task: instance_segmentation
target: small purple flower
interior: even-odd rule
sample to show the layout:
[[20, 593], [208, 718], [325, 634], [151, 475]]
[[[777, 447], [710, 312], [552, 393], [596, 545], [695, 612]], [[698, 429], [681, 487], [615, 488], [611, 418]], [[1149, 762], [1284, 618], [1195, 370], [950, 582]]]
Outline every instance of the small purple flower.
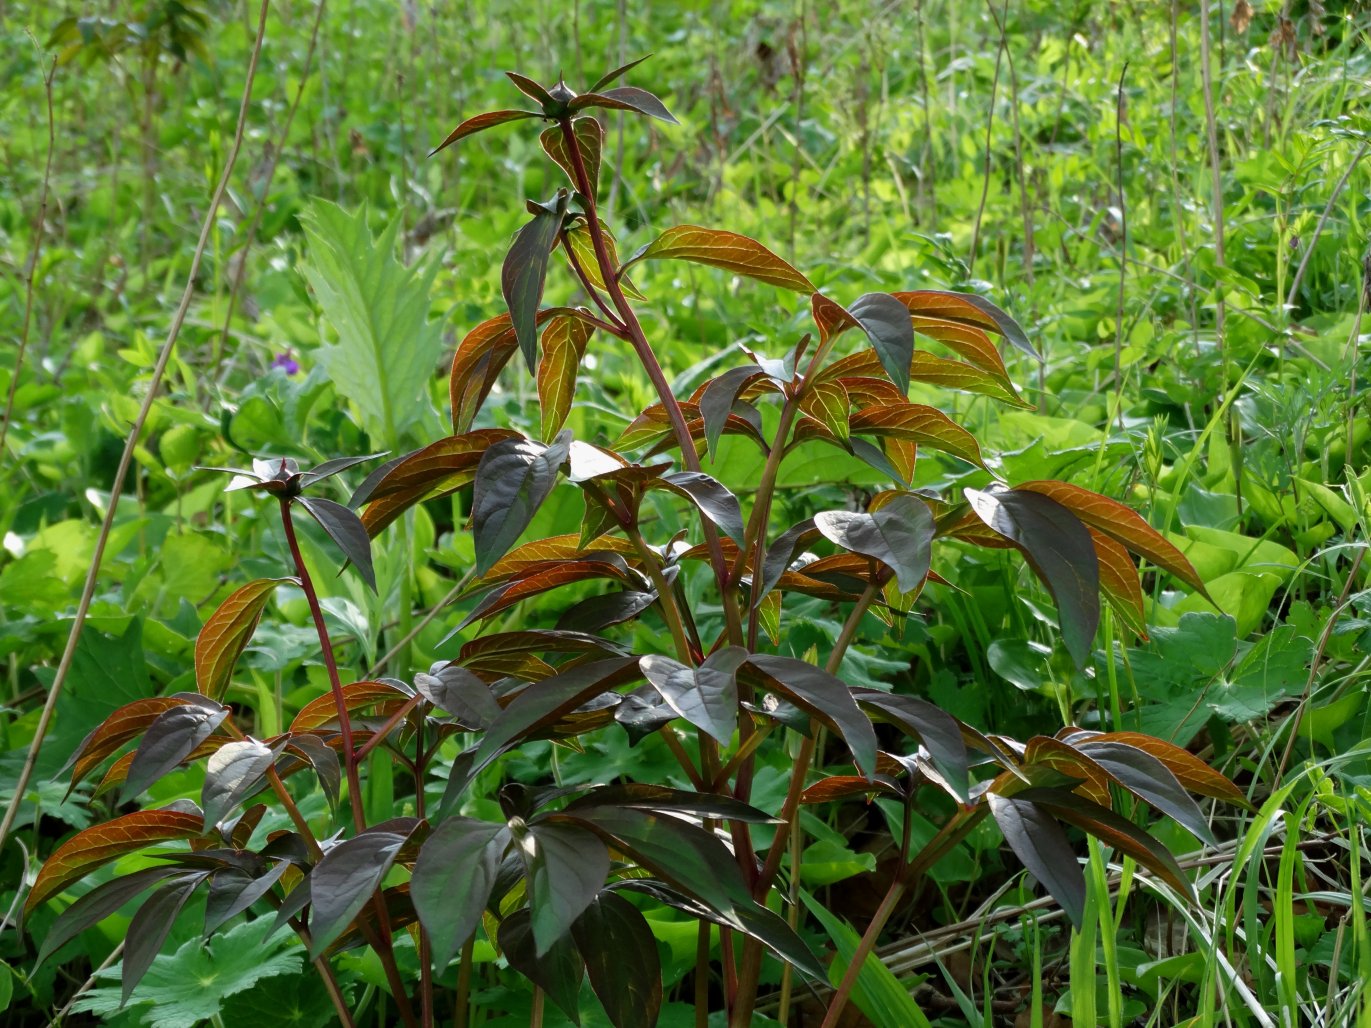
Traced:
[[288, 376], [292, 376], [300, 372], [300, 367], [291, 350], [287, 349], [286, 351], [275, 356], [270, 366], [273, 369], [279, 369], [284, 371]]

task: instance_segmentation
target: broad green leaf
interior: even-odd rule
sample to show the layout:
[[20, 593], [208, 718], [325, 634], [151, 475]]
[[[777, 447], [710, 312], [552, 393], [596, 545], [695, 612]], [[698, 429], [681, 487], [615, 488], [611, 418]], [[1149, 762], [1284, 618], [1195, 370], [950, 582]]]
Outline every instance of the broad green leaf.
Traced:
[[438, 269], [437, 261], [422, 269], [402, 266], [393, 256], [402, 219], [397, 217], [374, 239], [369, 232], [365, 205], [353, 216], [328, 201], [314, 200], [301, 215], [309, 246], [308, 259], [302, 269], [328, 322], [337, 334], [337, 343], [323, 343], [318, 355], [339, 395], [356, 406], [371, 438], [394, 452], [406, 430], [417, 422], [427, 406], [427, 386], [439, 362], [442, 345], [440, 322], [428, 321], [430, 288]]
[[845, 511], [827, 511], [814, 515], [814, 526], [830, 541], [843, 548], [875, 559], [893, 569], [902, 592], [914, 592], [922, 587], [930, 568], [931, 544], [936, 528], [933, 516], [926, 503], [914, 497], [901, 494], [870, 514]]
[[529, 440], [509, 439], [490, 446], [482, 457], [476, 473], [472, 512], [477, 574], [484, 574], [504, 555], [528, 526], [554, 486], [559, 466], [565, 461], [570, 441], [568, 430], [547, 446]]
[[[226, 998], [250, 989], [260, 981], [274, 976], [295, 975], [301, 970], [301, 948], [292, 938], [284, 936], [271, 942], [266, 939], [272, 921], [270, 917], [247, 921], [206, 943], [197, 937], [185, 943], [178, 950], [155, 961], [132, 998], [132, 1010], [140, 1023], [153, 1028], [191, 1028], [219, 1015]], [[120, 988], [100, 985], [77, 998], [72, 1010], [112, 1019], [124, 1007]], [[97, 973], [96, 982], [107, 982], [122, 973], [117, 965]], [[286, 1025], [286, 1020], [274, 1020], [273, 1024]], [[247, 1024], [228, 1020], [224, 1023]]]
[[1069, 653], [1080, 668], [1088, 663], [1100, 615], [1098, 559], [1089, 532], [1070, 510], [1038, 493], [992, 488], [982, 491], [971, 489], [964, 490], [974, 512], [987, 526], [1019, 547], [1050, 591], [1057, 605], [1062, 635]]
[[669, 229], [637, 252], [624, 264], [624, 269], [643, 259], [652, 258], [685, 260], [717, 267], [780, 287], [813, 294], [815, 288], [805, 277], [788, 263], [754, 240], [731, 232], [690, 225], [683, 225]]
[[[858, 976], [851, 1000], [879, 1028], [930, 1028], [930, 1023], [906, 988], [873, 952], [868, 954]], [[855, 954], [860, 940], [858, 935], [849, 925], [827, 909], [807, 892], [802, 890], [800, 896], [805, 905], [821, 923], [835, 946], [837, 955], [829, 970], [829, 982], [835, 987], [842, 981]]]

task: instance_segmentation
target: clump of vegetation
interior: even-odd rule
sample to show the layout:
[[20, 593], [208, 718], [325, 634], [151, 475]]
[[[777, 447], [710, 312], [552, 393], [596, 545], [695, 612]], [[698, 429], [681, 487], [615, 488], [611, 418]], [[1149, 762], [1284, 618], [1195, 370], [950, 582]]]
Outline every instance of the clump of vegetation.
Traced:
[[[207, 620], [195, 643], [196, 691], [134, 701], [115, 710], [75, 751], [73, 786], [134, 740], [138, 745], [108, 767], [97, 788], [131, 801], [183, 764], [205, 760], [201, 799], [122, 815], [79, 832], [48, 857], [25, 902], [28, 912], [123, 854], [186, 838], [191, 850], [95, 887], [65, 910], [46, 935], [40, 960], [147, 889], [124, 946], [122, 998], [131, 997], [192, 894], [206, 889], [206, 933], [263, 902], [301, 938], [342, 1021], [353, 1018], [328, 957], [355, 944], [372, 948], [405, 1024], [447, 1019], [435, 981], [462, 952], [457, 974], [468, 977], [477, 932], [574, 1021], [584, 977], [617, 1028], [657, 1024], [665, 990], [648, 913], [666, 906], [701, 925], [692, 990], [700, 1019], [717, 1006], [734, 1026], [751, 1025], [767, 950], [787, 966], [781, 1007], [790, 1005], [790, 970], [822, 983], [829, 971], [798, 931], [806, 904], [804, 856], [818, 839], [804, 829], [800, 808], [885, 795], [898, 854], [885, 895], [859, 942], [837, 967], [824, 1025], [836, 1025], [862, 976], [884, 982], [867, 958], [901, 899], [987, 816], [1080, 929], [1085, 926], [1088, 885], [1061, 824], [1083, 828], [1188, 898], [1191, 886], [1169, 851], [1130, 820], [1134, 802], [1150, 803], [1205, 841], [1214, 838], [1190, 792], [1245, 804], [1242, 792], [1185, 750], [1153, 737], [1069, 728], [1024, 742], [982, 733], [919, 698], [843, 681], [843, 659], [868, 613], [898, 632], [932, 581], [935, 540], [1019, 549], [1054, 597], [1065, 647], [1077, 667], [1088, 663], [1104, 597], [1126, 624], [1142, 625], [1144, 607], [1131, 551], [1205, 591], [1187, 558], [1127, 506], [1066, 482], [990, 483], [949, 496], [911, 488], [921, 448], [988, 471], [975, 437], [935, 407], [908, 401], [911, 382], [968, 390], [1023, 406], [991, 336], [1034, 353], [1021, 327], [979, 295], [934, 290], [866, 293], [842, 305], [758, 241], [723, 229], [674, 226], [622, 262], [598, 208], [605, 130], [589, 112], [608, 107], [675, 122], [656, 95], [616, 83], [629, 64], [580, 93], [509, 74], [539, 110], [500, 110], [463, 121], [438, 149], [503, 122], [543, 119], [542, 148], [570, 179], [517, 233], [500, 272], [507, 312], [476, 326], [457, 347], [450, 373], [453, 434], [380, 465], [343, 506], [314, 488], [369, 457], [339, 457], [306, 471], [288, 458], [259, 458], [229, 484], [276, 499], [293, 578], [260, 578], [233, 591]], [[461, 624], [495, 625], [516, 605], [588, 580], [610, 586], [514, 630], [485, 632], [413, 680], [345, 680], [293, 522], [296, 509], [314, 518], [371, 590], [377, 585], [370, 542], [417, 504], [445, 499], [470, 485], [476, 605]], [[693, 261], [808, 297], [813, 329], [707, 379], [683, 402], [674, 395], [633, 306], [629, 270], [643, 260]], [[260, 738], [221, 700], [274, 592], [287, 582], [304, 592], [330, 687], [283, 730]], [[679, 764], [666, 776], [605, 767], [587, 779], [497, 786], [499, 821], [470, 816], [497, 759], [540, 737], [583, 747], [601, 733], [660, 739]], [[890, 482], [860, 510], [823, 510], [795, 525], [774, 525], [773, 502], [786, 456], [819, 444], [867, 463]], [[659, 396], [606, 446], [607, 426], [583, 417], [584, 440], [565, 428], [588, 352], [614, 344], [630, 346]], [[542, 437], [473, 426], [498, 377], [518, 354], [536, 379]], [[781, 653], [787, 596], [830, 603], [844, 620], [825, 652]], [[361, 767], [378, 763], [413, 782], [413, 814], [370, 822]], [[345, 789], [350, 816], [344, 837], [314, 828], [285, 779], [305, 771], [334, 807]], [[584, 508], [580, 533], [525, 538], [557, 486], [579, 490]], [[788, 790], [777, 811], [752, 805], [758, 761], [794, 740]], [[553, 256], [559, 256], [594, 307], [541, 306]], [[702, 464], [727, 469], [726, 437], [757, 448], [761, 470], [725, 484]], [[395, 955], [395, 931], [416, 925], [419, 983], [408, 982]], [[929, 840], [913, 840], [913, 817], [927, 816], [929, 792], [952, 804]], [[268, 805], [274, 799], [294, 826], [254, 840]], [[322, 298], [343, 285], [316, 265], [310, 276]], [[376, 407], [382, 429], [393, 434], [398, 416], [384, 401]], [[445, 769], [441, 798], [429, 806], [434, 765]], [[916, 332], [951, 355], [916, 349]]]
[[[1364, 18], [1319, 10], [1067, 11], [1037, 2], [980, 12], [927, 0], [897, 25], [860, 4], [654, 11], [652, 22], [590, 2], [547, 11], [536, 33], [478, 5], [303, 7], [127, 0], [91, 16], [15, 3], [0, 15], [10, 47], [0, 237], [14, 274], [0, 282], [19, 346], [1, 359], [0, 638], [10, 685], [0, 720], [0, 1008], [19, 1025], [77, 1016], [114, 1024], [931, 1024], [1354, 1024], [1366, 1019], [1367, 503], [1363, 252], [1354, 227], [1365, 217]], [[500, 65], [567, 69], [554, 86], [510, 75], [529, 102], [510, 110]], [[661, 48], [576, 93], [602, 54]]]

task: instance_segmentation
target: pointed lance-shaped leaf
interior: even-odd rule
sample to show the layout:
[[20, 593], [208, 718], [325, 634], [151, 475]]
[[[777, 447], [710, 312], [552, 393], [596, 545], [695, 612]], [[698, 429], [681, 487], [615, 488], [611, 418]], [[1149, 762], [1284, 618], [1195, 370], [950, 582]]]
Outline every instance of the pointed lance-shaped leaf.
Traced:
[[45, 900], [97, 868], [119, 857], [156, 844], [197, 837], [203, 833], [203, 820], [199, 815], [169, 810], [136, 811], [83, 830], [57, 847], [43, 864], [25, 902], [25, 913], [30, 912]]
[[148, 697], [123, 705], [108, 716], [102, 723], [92, 730], [73, 753], [63, 771], [69, 766], [72, 770], [68, 794], [107, 757], [144, 732], [156, 718], [167, 710], [192, 702], [184, 695], [175, 695], [167, 697]]
[[1180, 893], [1193, 901], [1195, 891], [1173, 856], [1161, 843], [1129, 821], [1112, 811], [1064, 789], [1045, 787], [1031, 787], [1016, 794], [1015, 801], [1029, 804], [1075, 826], [1128, 856], [1166, 881]]
[[867, 335], [885, 370], [902, 394], [907, 393], [910, 379], [910, 368], [914, 350], [914, 335], [908, 309], [893, 296], [886, 293], [869, 293], [860, 297], [847, 309]]
[[175, 923], [177, 916], [209, 872], [201, 872], [163, 886], [142, 905], [130, 921], [125, 938], [125, 945], [122, 962], [122, 1002], [126, 1003], [136, 987], [151, 966]]
[[849, 412], [851, 403], [848, 391], [841, 381], [815, 381], [808, 383], [801, 396], [799, 408], [802, 413], [825, 427], [839, 442], [846, 443], [849, 437]]
[[545, 107], [556, 102], [550, 91], [534, 80], [517, 72], [506, 71], [506, 75], [520, 91], [530, 98], [535, 100]]
[[326, 479], [356, 465], [385, 456], [384, 452], [375, 454], [331, 459], [300, 474], [299, 487], [304, 488]]
[[510, 838], [506, 826], [453, 815], [443, 820], [423, 844], [410, 881], [410, 896], [420, 920], [428, 931], [436, 966], [444, 968], [479, 925], [493, 888], [501, 859]]
[[[596, 786], [566, 806], [565, 811], [570, 813], [597, 806], [632, 807], [658, 812], [679, 813], [702, 819], [732, 820], [752, 824], [777, 824], [783, 822], [760, 810], [731, 796], [697, 792], [639, 783]], [[741, 646], [724, 649], [741, 650]]]
[[912, 496], [900, 494], [871, 514], [842, 511], [823, 512], [815, 515], [814, 524], [827, 539], [846, 549], [875, 559], [894, 570], [901, 591], [912, 592], [921, 588], [930, 568], [931, 544], [936, 528], [932, 513], [924, 502]]
[[[594, 117], [588, 116], [573, 119], [572, 128], [591, 189], [591, 200], [596, 199], [604, 139], [604, 129]], [[574, 186], [577, 181], [575, 163], [560, 125], [554, 125], [540, 134], [540, 144], [549, 157], [565, 171]]]
[[345, 930], [380, 886], [407, 839], [407, 834], [383, 829], [378, 826], [364, 831], [328, 850], [309, 876], [312, 911], [310, 920], [311, 958], [317, 957]]
[[[136, 897], [155, 884], [169, 878], [187, 875], [186, 869], [173, 865], [164, 865], [145, 868], [103, 883], [77, 899], [62, 912], [44, 937], [34, 968], [41, 966], [49, 956], [86, 930], [115, 913]], [[197, 878], [201, 873], [197, 871], [188, 873]]]
[[336, 807], [340, 797], [341, 777], [342, 773], [338, 753], [318, 736], [310, 734], [289, 735], [285, 748], [292, 755], [297, 755], [312, 767], [330, 807]]
[[615, 847], [651, 873], [702, 902], [735, 925], [742, 925], [737, 912], [753, 905], [754, 901], [734, 859], [729, 859], [729, 850], [714, 834], [697, 825], [675, 817], [627, 806], [597, 806], [586, 809], [569, 809], [557, 815], [558, 819], [572, 819], [603, 834]]
[[272, 748], [255, 739], [248, 738], [225, 743], [207, 762], [201, 801], [206, 825], [215, 825], [236, 805], [259, 788], [267, 771], [273, 764], [276, 754]]
[[122, 797], [126, 801], [136, 796], [178, 765], [207, 740], [228, 715], [229, 709], [209, 699], [199, 703], [182, 705], [169, 709], [157, 717], [149, 727], [133, 756], [123, 787]]
[[1042, 360], [1022, 328], [1014, 319], [994, 303], [977, 294], [933, 290], [893, 293], [913, 314], [932, 316], [977, 326], [1000, 334], [1021, 351], [1037, 360]]
[[542, 334], [542, 352], [538, 362], [536, 381], [541, 410], [541, 436], [546, 441], [550, 441], [561, 429], [572, 407], [578, 372], [594, 327], [579, 318], [559, 316], [550, 320]]
[[597, 835], [582, 827], [564, 824], [536, 824], [528, 827], [523, 838], [515, 837], [528, 872], [530, 908], [536, 955], [541, 958], [570, 931], [572, 924], [594, 900], [611, 868], [607, 846]]
[[501, 281], [502, 292], [509, 310], [516, 338], [530, 372], [536, 372], [538, 339], [536, 329], [538, 308], [543, 294], [549, 256], [559, 237], [566, 215], [570, 193], [561, 188], [554, 199], [544, 204], [530, 204], [535, 217], [518, 232], [502, 266]]
[[[1117, 742], [1145, 751], [1160, 760], [1186, 789], [1199, 795], [1217, 799], [1250, 809], [1251, 805], [1246, 796], [1227, 777], [1210, 767], [1198, 757], [1175, 744], [1140, 733], [1128, 732], [1112, 732], [1090, 735], [1090, 742]], [[1080, 740], [1072, 737], [1072, 745], [1079, 745]]]
[[810, 542], [818, 538], [820, 533], [813, 518], [809, 518], [792, 527], [775, 540], [767, 549], [760, 572], [762, 578], [760, 596], [764, 598], [780, 581], [784, 574], [801, 550]]
[[987, 796], [991, 812], [1011, 849], [1025, 867], [1047, 890], [1065, 911], [1073, 924], [1079, 928], [1083, 925], [1086, 894], [1085, 878], [1076, 856], [1059, 824], [1040, 807], [1027, 800], [1008, 797], [992, 792]]
[[569, 107], [573, 112], [596, 107], [636, 112], [672, 124], [679, 124], [660, 99], [652, 93], [637, 87], [624, 86], [599, 92], [594, 91], [583, 94], [570, 101]]
[[1088, 662], [1100, 616], [1098, 559], [1088, 530], [1071, 511], [1041, 494], [993, 487], [984, 490], [964, 489], [974, 512], [987, 526], [1019, 547], [1050, 591], [1057, 606], [1064, 643], [1079, 668]]
[[324, 498], [302, 496], [296, 500], [320, 525], [353, 565], [374, 593], [377, 589], [371, 551], [370, 537], [359, 516], [346, 506]]
[[572, 938], [585, 963], [592, 989], [600, 1000], [614, 1028], [652, 1028], [656, 1025], [663, 998], [662, 975], [656, 940], [645, 918], [630, 902], [607, 890], [599, 894], [572, 926]]
[[584, 974], [584, 963], [571, 937], [564, 937], [546, 953], [538, 954], [532, 927], [531, 915], [526, 908], [515, 911], [501, 921], [495, 941], [513, 969], [526, 977], [563, 1011], [574, 1024], [580, 1024], [578, 999]]
[[754, 367], [742, 366], [730, 370], [710, 381], [703, 390], [698, 401], [700, 413], [703, 419], [707, 446], [712, 461], [716, 458], [720, 439], [738, 396], [749, 385], [763, 374]]
[[724, 745], [728, 745], [737, 726], [738, 702], [736, 671], [748, 655], [741, 647], [731, 646], [715, 651], [699, 668], [691, 668], [666, 656], [652, 655], [642, 657], [641, 666], [644, 676], [677, 714]]
[[484, 574], [505, 554], [528, 526], [555, 484], [558, 467], [566, 460], [571, 438], [570, 431], [564, 431], [551, 443], [545, 446], [531, 440], [513, 439], [494, 444], [483, 454], [476, 473], [472, 515], [477, 574]]
[[981, 468], [985, 467], [977, 441], [967, 430], [954, 422], [938, 409], [927, 405], [908, 403], [895, 403], [881, 406], [857, 409], [852, 415], [849, 422], [850, 431], [855, 434], [869, 434], [881, 437], [905, 440], [950, 454]]
[[964, 803], [968, 797], [968, 757], [962, 725], [958, 720], [926, 700], [911, 696], [888, 693], [877, 690], [862, 690], [856, 694], [858, 703], [866, 708], [875, 710], [882, 719], [888, 721], [920, 741], [947, 782]]
[[292, 578], [259, 579], [242, 586], [227, 597], [205, 623], [196, 639], [194, 658], [196, 687], [200, 693], [216, 701], [222, 698], [230, 682], [234, 665], [249, 641], [265, 607], [278, 584], [296, 581]]
[[477, 115], [460, 123], [429, 155], [431, 157], [459, 140], [498, 125], [519, 120], [540, 117], [537, 113], [518, 110], [501, 110]]
[[632, 256], [621, 268], [621, 272], [640, 260], [649, 258], [680, 259], [716, 267], [780, 287], [813, 294], [814, 288], [807, 278], [787, 262], [753, 239], [731, 232], [690, 225], [682, 225], [667, 230]]
[[876, 769], [877, 741], [870, 719], [858, 706], [849, 687], [834, 675], [804, 661], [780, 655], [753, 654], [743, 666], [760, 672], [764, 685], [769, 691], [778, 692], [785, 698], [826, 723], [844, 739], [852, 753], [858, 769], [869, 776]]
[[649, 53], [614, 69], [603, 75], [590, 86], [587, 92], [596, 93], [619, 79], [632, 69], [647, 60], [653, 54]]
[[1216, 846], [1216, 840], [1201, 810], [1172, 773], [1159, 759], [1143, 750], [1119, 742], [1087, 739], [1071, 744], [1102, 767], [1124, 788], [1172, 818], [1203, 842]]
[[281, 859], [264, 874], [256, 878], [250, 878], [245, 882], [237, 881], [234, 890], [220, 890], [216, 896], [215, 886], [223, 876], [222, 872], [212, 878], [209, 895], [207, 899], [205, 933], [211, 934], [230, 919], [247, 910], [270, 891], [292, 865], [291, 860]]
[[602, 692], [637, 679], [641, 676], [637, 657], [622, 657], [596, 661], [579, 665], [537, 683], [517, 695], [484, 734], [469, 763], [460, 774], [455, 771], [450, 776], [442, 807], [446, 810], [473, 779], [511, 745], [558, 720], [564, 715]]
[[1206, 596], [1204, 583], [1188, 559], [1162, 535], [1150, 526], [1137, 512], [1117, 501], [1069, 483], [1045, 480], [1024, 483], [1015, 487], [1016, 491], [1028, 491], [1045, 495], [1068, 509], [1087, 525], [1112, 538], [1140, 557], [1165, 570]]
[[486, 682], [465, 668], [449, 663], [432, 674], [420, 674], [415, 677], [415, 688], [437, 707], [455, 716], [464, 724], [480, 729], [488, 727], [501, 712], [501, 707]]
[[690, 500], [699, 509], [700, 513], [730, 538], [741, 545], [745, 542], [745, 531], [739, 501], [722, 483], [704, 472], [684, 471], [663, 476], [660, 480], [666, 487]]

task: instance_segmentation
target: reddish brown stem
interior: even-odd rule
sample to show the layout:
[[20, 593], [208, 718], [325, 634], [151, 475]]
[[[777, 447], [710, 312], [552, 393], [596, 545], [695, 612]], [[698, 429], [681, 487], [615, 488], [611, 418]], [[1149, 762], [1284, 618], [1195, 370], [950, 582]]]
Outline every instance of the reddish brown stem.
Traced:
[[[606, 290], [628, 334], [628, 339], [659, 397], [681, 450], [683, 463], [688, 470], [698, 472], [702, 470], [686, 420], [661, 367], [620, 284], [597, 211], [592, 185], [570, 117], [559, 122], [572, 164], [574, 183], [584, 202], [587, 225]], [[702, 527], [720, 592], [730, 641], [738, 645], [743, 642], [742, 622], [717, 529], [706, 519], [702, 518]]]
[[302, 555], [293, 525], [289, 499], [281, 499], [280, 506], [283, 529], [302, 589], [305, 594], [319, 641], [339, 721], [345, 768], [355, 829], [359, 832], [365, 829], [366, 823], [350, 719], [333, 649], [316, 591]]

